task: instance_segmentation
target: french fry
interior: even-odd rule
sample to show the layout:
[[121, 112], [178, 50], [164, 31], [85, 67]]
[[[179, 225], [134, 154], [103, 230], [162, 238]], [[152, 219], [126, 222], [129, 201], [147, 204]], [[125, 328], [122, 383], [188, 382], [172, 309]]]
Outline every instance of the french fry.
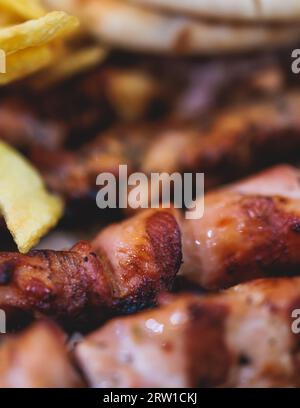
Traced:
[[24, 23], [0, 29], [0, 49], [4, 51], [8, 55], [23, 49], [41, 46], [66, 35], [80, 25], [77, 19], [63, 12], [50, 12], [43, 17], [35, 20], [30, 20]]
[[[45, 11], [41, 5], [39, 0], [0, 0], [0, 47], [1, 53], [6, 55], [6, 72], [0, 74], [0, 86], [22, 78], [27, 76], [46, 67], [55, 61], [57, 61], [61, 51], [63, 42], [62, 39], [72, 31], [76, 29], [79, 24], [78, 19], [63, 12], [52, 12], [45, 15]], [[39, 17], [19, 24], [18, 19], [32, 18], [33, 17]]]
[[17, 151], [0, 141], [0, 210], [11, 233], [21, 253], [27, 253], [40, 239], [44, 234], [58, 222], [63, 210], [63, 203], [59, 198], [48, 193], [45, 188], [42, 179], [33, 167]]
[[0, 12], [2, 9], [6, 11], [11, 14], [21, 18], [25, 20], [38, 18], [46, 14], [46, 10], [42, 6], [38, 0], [0, 0]]
[[6, 74], [0, 74], [0, 85], [5, 85], [22, 78], [27, 76], [39, 70], [44, 68], [50, 64], [54, 59], [54, 51], [51, 47], [47, 46], [41, 46], [43, 47], [29, 48], [10, 55], [6, 59]]
[[15, 24], [22, 22], [14, 15], [4, 12], [1, 11], [0, 14], [0, 29]]

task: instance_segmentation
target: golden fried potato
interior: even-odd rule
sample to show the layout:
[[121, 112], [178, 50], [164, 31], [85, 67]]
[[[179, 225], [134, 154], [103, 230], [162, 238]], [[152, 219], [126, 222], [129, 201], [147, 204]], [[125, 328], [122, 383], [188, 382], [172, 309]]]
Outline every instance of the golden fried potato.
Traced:
[[55, 39], [60, 38], [72, 31], [79, 25], [78, 19], [63, 12], [50, 12], [43, 17], [33, 20], [29, 20], [24, 23], [0, 29], [0, 49], [4, 51], [8, 55], [17, 51], [31, 47], [35, 47], [47, 44]]
[[46, 14], [46, 10], [42, 6], [39, 0], [0, 0], [0, 12], [4, 11], [13, 15], [20, 17], [24, 19], [31, 19], [38, 18]]
[[10, 55], [6, 59], [6, 73], [3, 75], [0, 74], [0, 85], [5, 85], [18, 79], [20, 79], [47, 66], [54, 60], [55, 56], [54, 50], [48, 46], [40, 46], [42, 47], [30, 48], [26, 49]]
[[8, 228], [12, 235], [21, 253], [25, 253], [31, 249], [49, 229], [57, 223], [63, 211], [63, 203], [59, 198], [48, 193], [45, 188], [42, 179], [33, 167], [15, 150], [3, 142], [0, 142], [0, 210], [3, 215]]
[[[0, 0], [0, 38], [1, 62], [0, 85], [5, 85], [13, 81], [20, 79], [44, 68], [52, 63], [57, 62], [61, 55], [62, 43], [62, 38], [78, 27], [79, 23], [78, 19], [63, 12], [55, 11], [42, 16], [45, 12], [38, 0]], [[17, 19], [22, 17], [25, 19], [29, 17], [40, 17], [18, 24]], [[22, 14], [23, 9], [27, 11]], [[6, 61], [6, 65], [3, 69], [3, 67]], [[2, 7], [5, 11], [1, 11]]]
[[[14, 15], [4, 12], [0, 11], [0, 29], [8, 26], [22, 22]], [[0, 9], [1, 11], [1, 6]]]

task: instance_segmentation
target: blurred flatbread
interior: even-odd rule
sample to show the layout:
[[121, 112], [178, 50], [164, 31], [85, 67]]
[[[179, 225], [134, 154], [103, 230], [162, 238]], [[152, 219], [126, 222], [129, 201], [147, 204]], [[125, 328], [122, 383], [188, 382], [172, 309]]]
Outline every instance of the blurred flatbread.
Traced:
[[278, 21], [283, 22], [296, 21], [300, 21], [300, 0], [130, 0], [137, 5], [149, 5], [174, 12], [185, 13], [196, 16], [213, 18], [218, 19], [252, 21]]
[[295, 41], [300, 38], [300, 27], [292, 26], [287, 27], [278, 26], [274, 27], [241, 25], [215, 24], [194, 20], [187, 17], [180, 17], [167, 15], [129, 4], [121, 0], [66, 0], [47, 0], [48, 4], [57, 9], [63, 8], [72, 14], [78, 16], [88, 31], [105, 43], [121, 48], [146, 52], [188, 54], [210, 54], [247, 51], [276, 46], [280, 46]]

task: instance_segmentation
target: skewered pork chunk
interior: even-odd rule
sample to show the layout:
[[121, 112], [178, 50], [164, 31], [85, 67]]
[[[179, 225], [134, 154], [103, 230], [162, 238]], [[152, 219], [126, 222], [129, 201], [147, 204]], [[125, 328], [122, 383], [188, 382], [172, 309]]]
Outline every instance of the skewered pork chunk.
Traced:
[[218, 294], [200, 297], [189, 295], [179, 296], [162, 307], [132, 316], [113, 320], [97, 331], [86, 337], [75, 349], [76, 357], [91, 387], [96, 387], [242, 387], [300, 387], [299, 336], [292, 333], [293, 320], [291, 316], [292, 310], [300, 307], [300, 278], [279, 278], [254, 281], [234, 287]]
[[84, 386], [78, 374], [72, 365], [71, 361], [64, 343], [64, 335], [57, 327], [52, 324], [44, 322], [39, 322], [25, 331], [24, 333], [6, 338], [0, 346], [0, 388], [70, 388]]
[[203, 218], [196, 220], [183, 220], [182, 225], [184, 262], [183, 267], [185, 275], [205, 288], [214, 289], [230, 286], [251, 279], [281, 275], [299, 274], [300, 258], [300, 193], [299, 170], [284, 164], [270, 169], [248, 179], [207, 194], [205, 198], [205, 208]]
[[143, 307], [154, 304], [159, 294], [170, 288], [181, 263], [181, 236], [177, 222], [170, 212], [151, 209], [117, 225], [112, 225], [100, 232], [93, 242], [80, 242], [68, 251], [35, 250], [25, 255], [17, 253], [0, 253], [0, 308], [8, 311], [18, 309], [36, 316], [46, 315], [65, 323], [86, 319], [88, 321], [92, 319], [101, 320], [106, 312], [130, 312]]

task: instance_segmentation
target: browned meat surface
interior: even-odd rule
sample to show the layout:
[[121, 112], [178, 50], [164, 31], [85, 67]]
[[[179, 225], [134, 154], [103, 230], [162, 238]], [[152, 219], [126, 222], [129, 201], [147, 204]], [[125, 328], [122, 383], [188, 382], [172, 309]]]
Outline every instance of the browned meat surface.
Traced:
[[137, 124], [117, 127], [100, 135], [94, 140], [74, 153], [69, 152], [51, 153], [38, 150], [32, 153], [32, 159], [42, 171], [50, 188], [72, 198], [85, 197], [96, 189], [95, 181], [98, 174], [105, 171], [117, 173], [119, 164], [128, 164], [128, 171], [157, 172], [173, 172], [196, 171], [204, 172], [206, 177], [206, 189], [233, 180], [274, 163], [297, 160], [300, 147], [300, 92], [291, 92], [280, 96], [232, 107], [217, 113], [205, 130], [201, 123], [183, 124], [162, 123], [154, 125]]
[[211, 289], [225, 287], [254, 278], [281, 275], [298, 274], [300, 263], [300, 194], [299, 169], [282, 165], [263, 172], [251, 178], [210, 193], [205, 196], [205, 209], [203, 218], [196, 220], [183, 220], [184, 273], [203, 287]]
[[181, 236], [177, 222], [170, 212], [149, 210], [117, 225], [112, 225], [103, 230], [92, 243], [80, 242], [69, 251], [35, 250], [26, 255], [15, 253], [0, 253], [0, 308], [9, 311], [17, 309], [36, 315], [44, 314], [68, 324], [80, 318], [89, 321], [103, 319], [104, 312], [129, 312], [153, 304], [161, 292], [170, 289], [181, 263]]
[[[104, 229], [92, 243], [80, 243], [70, 251], [61, 252], [49, 251], [34, 251], [27, 255], [0, 253], [0, 307], [17, 307], [25, 311], [41, 312], [59, 319], [71, 320], [88, 313], [90, 309], [98, 311], [101, 317], [104, 310], [131, 311], [154, 302], [158, 293], [170, 288], [181, 262], [181, 236], [178, 225], [172, 215], [165, 211], [151, 211], [142, 213], [131, 219]], [[285, 276], [299, 273], [300, 258], [299, 209], [300, 197], [299, 170], [288, 166], [279, 166], [244, 181], [206, 195], [204, 217], [198, 220], [181, 220], [184, 260], [182, 272], [187, 277], [205, 289], [217, 289], [255, 278], [280, 275]]]
[[189, 151], [182, 151], [183, 169], [196, 169], [202, 171], [208, 176], [207, 187], [224, 183], [230, 180], [237, 179], [256, 170], [274, 163], [289, 161], [290, 162], [298, 160], [297, 150], [300, 146], [300, 122], [299, 118], [300, 104], [300, 92], [288, 92], [273, 98], [250, 103], [227, 109], [216, 116], [211, 125], [194, 146], [194, 150], [189, 144]]
[[32, 151], [31, 158], [43, 174], [48, 186], [53, 190], [60, 193], [67, 198], [84, 198], [96, 190], [96, 179], [99, 174], [103, 172], [110, 172], [118, 176], [119, 165], [124, 164], [128, 164], [128, 174], [140, 168], [140, 162], [144, 156], [144, 151], [151, 142], [153, 134], [150, 129], [154, 126], [136, 125], [129, 125], [117, 127], [100, 135], [95, 139], [74, 153], [69, 151], [60, 151], [52, 152], [39, 148]]
[[49, 323], [42, 323], [40, 322], [25, 331], [24, 333], [6, 338], [0, 346], [0, 388], [68, 388], [79, 387], [83, 385], [82, 381], [72, 365], [66, 348], [64, 342], [64, 335], [58, 328]]
[[210, 387], [214, 386], [247, 387], [300, 387], [299, 336], [292, 333], [291, 311], [300, 307], [300, 278], [269, 279], [255, 281], [237, 286], [220, 294], [201, 297], [187, 295], [176, 298], [160, 308], [124, 318], [115, 319], [87, 337], [78, 345], [75, 351], [77, 359], [91, 387]]

